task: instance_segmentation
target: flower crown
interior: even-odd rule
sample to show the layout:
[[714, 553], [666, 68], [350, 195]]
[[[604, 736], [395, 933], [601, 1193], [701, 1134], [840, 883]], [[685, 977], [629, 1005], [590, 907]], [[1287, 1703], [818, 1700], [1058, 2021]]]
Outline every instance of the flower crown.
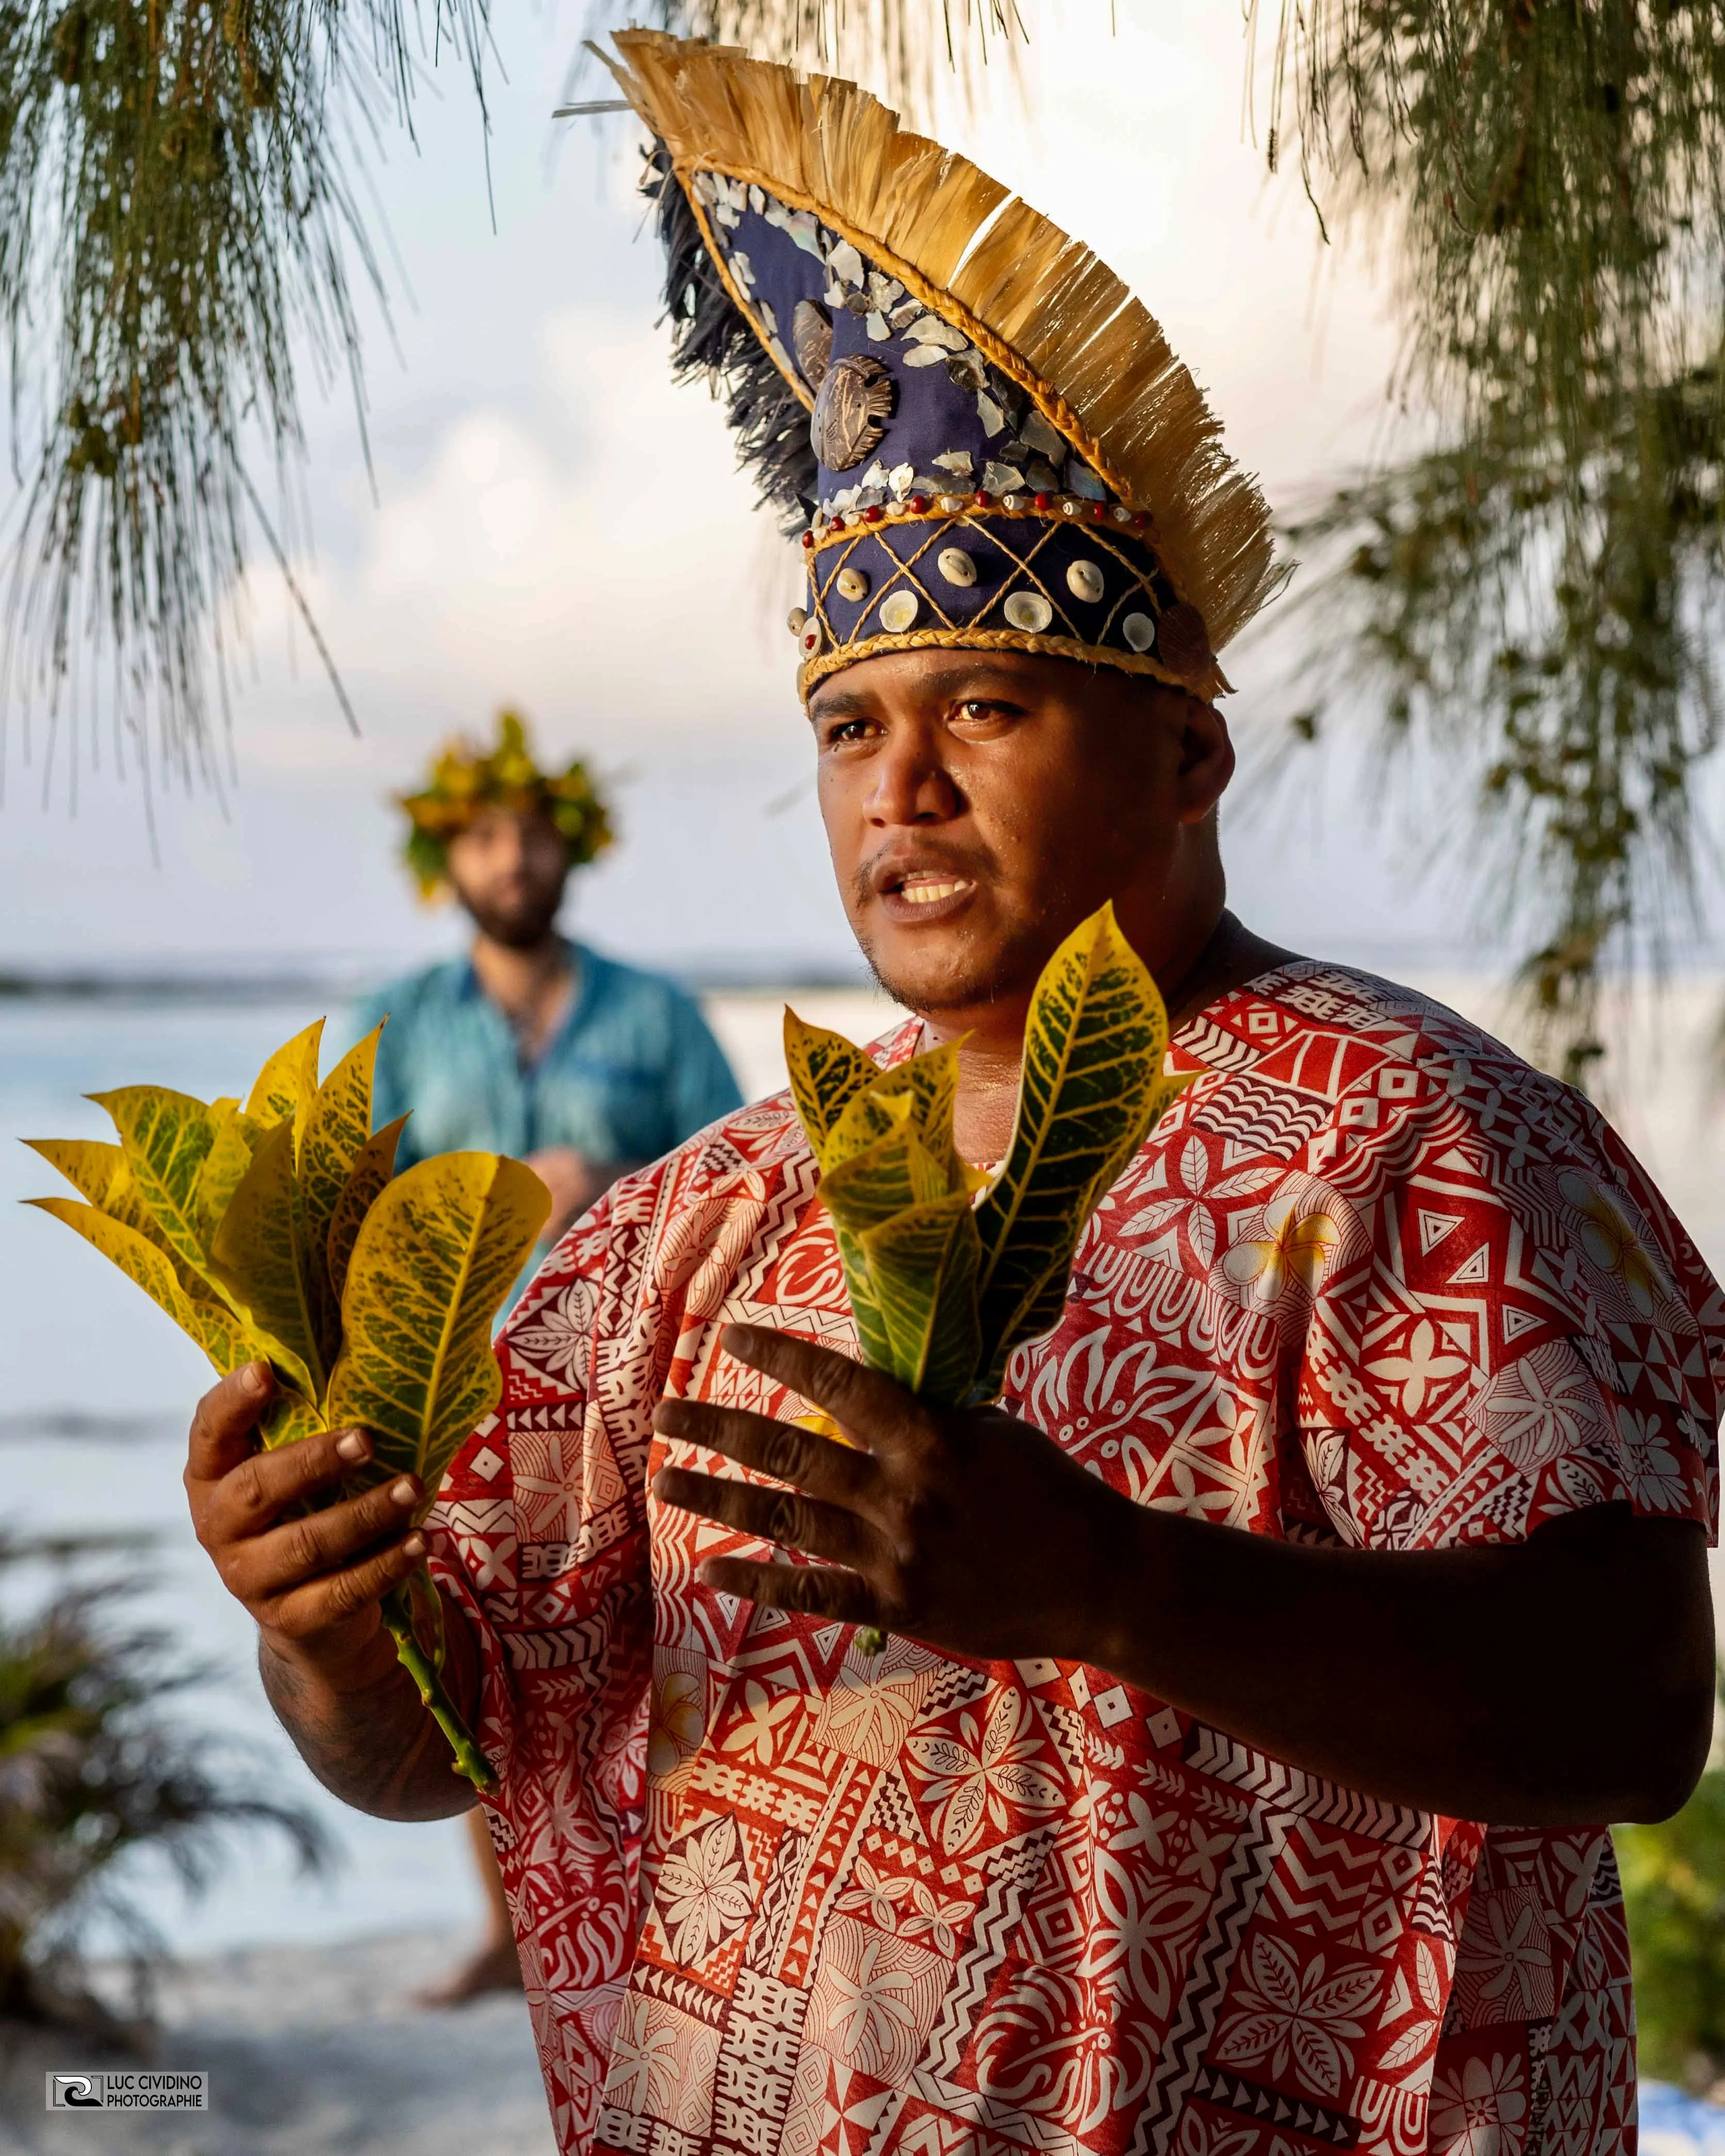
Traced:
[[516, 711], [501, 711], [496, 745], [488, 752], [461, 737], [448, 742], [434, 761], [425, 788], [396, 798], [410, 820], [403, 854], [424, 900], [434, 898], [449, 882], [448, 844], [490, 808], [545, 815], [563, 839], [572, 869], [589, 864], [615, 841], [608, 810], [579, 758], [556, 776], [541, 771], [533, 757], [524, 722]]

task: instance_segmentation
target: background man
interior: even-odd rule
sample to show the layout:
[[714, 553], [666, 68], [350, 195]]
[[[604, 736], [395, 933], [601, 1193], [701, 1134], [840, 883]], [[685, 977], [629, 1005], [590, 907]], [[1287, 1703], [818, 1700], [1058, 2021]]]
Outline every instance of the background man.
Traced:
[[[578, 760], [555, 777], [537, 769], [521, 718], [505, 711], [490, 752], [458, 742], [435, 758], [424, 788], [402, 799], [410, 821], [406, 857], [426, 898], [452, 892], [474, 927], [467, 953], [387, 985], [367, 1001], [356, 1029], [366, 1032], [388, 1015], [376, 1064], [374, 1115], [379, 1126], [412, 1110], [397, 1156], [399, 1167], [453, 1148], [490, 1149], [526, 1160], [549, 1188], [554, 1205], [540, 1255], [620, 1175], [665, 1152], [740, 1103], [734, 1076], [694, 1001], [665, 979], [606, 957], [557, 931], [568, 876], [614, 843], [607, 810]], [[437, 2005], [520, 1984], [520, 1964], [484, 1813], [470, 1816], [486, 1900], [487, 1935], [476, 1953], [425, 1999]]]
[[[1086, 251], [842, 83], [808, 86], [725, 51], [632, 32], [620, 80], [655, 132], [680, 358], [728, 372], [732, 416], [768, 489], [808, 505], [809, 603], [793, 618], [834, 870], [860, 947], [913, 1018], [876, 1052], [961, 1042], [957, 1142], [973, 1161], [999, 1161], [1011, 1131], [1025, 1012], [1047, 957], [1105, 899], [1164, 988], [1186, 1086], [1086, 1229], [1059, 1325], [1014, 1357], [999, 1406], [936, 1412], [854, 1360], [855, 1333], [808, 1144], [783, 1098], [736, 1115], [603, 1200], [542, 1270], [502, 1336], [503, 1405], [453, 1466], [423, 1539], [388, 1489], [282, 1524], [367, 1445], [359, 1432], [249, 1457], [264, 1372], [216, 1387], [194, 1424], [187, 1483], [201, 1539], [261, 1625], [264, 1684], [313, 1769], [352, 1802], [392, 1816], [445, 1814], [467, 1796], [378, 1625], [376, 1599], [429, 1548], [450, 1607], [454, 1671], [500, 1779], [496, 1820], [561, 2145], [670, 2156], [1058, 2149], [1073, 2156], [1619, 2154], [1634, 2122], [1633, 2019], [1608, 1819], [1656, 1817], [1682, 1802], [1707, 1748], [1713, 1674], [1703, 1547], [1713, 1526], [1722, 1322], [1717, 1287], [1640, 1171], [1586, 1103], [1455, 1016], [1388, 983], [1278, 951], [1228, 914], [1214, 811], [1233, 770], [1215, 650], [1271, 585], [1267, 516], [1155, 326]], [[812, 1401], [854, 1442], [838, 1445], [795, 1423]]]

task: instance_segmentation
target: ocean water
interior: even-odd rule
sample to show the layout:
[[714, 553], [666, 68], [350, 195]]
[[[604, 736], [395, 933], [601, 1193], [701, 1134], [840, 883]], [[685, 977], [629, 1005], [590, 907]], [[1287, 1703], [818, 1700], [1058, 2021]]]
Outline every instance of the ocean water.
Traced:
[[[272, 1001], [0, 1000], [0, 1518], [23, 1529], [145, 1528], [156, 1535], [146, 1609], [198, 1661], [217, 1663], [221, 1674], [184, 1698], [187, 1722], [227, 1733], [251, 1748], [259, 1775], [318, 1812], [341, 1856], [328, 1881], [301, 1881], [273, 1842], [239, 1839], [216, 1885], [201, 1903], [187, 1904], [173, 1883], [141, 1862], [133, 1875], [140, 1900], [175, 1947], [186, 1952], [264, 1942], [302, 1942], [478, 1921], [479, 1907], [460, 1821], [408, 1826], [364, 1819], [318, 1791], [267, 1711], [254, 1673], [250, 1621], [222, 1589], [191, 1534], [180, 1485], [187, 1420], [209, 1375], [196, 1350], [117, 1273], [58, 1223], [15, 1202], [57, 1191], [59, 1178], [16, 1141], [33, 1136], [108, 1136], [106, 1120], [83, 1094], [146, 1080], [208, 1096], [241, 1092], [267, 1053], [326, 1007], [310, 993]], [[1716, 983], [1681, 984], [1657, 1004], [1638, 994], [1617, 1015], [1636, 1045], [1619, 1083], [1616, 1116], [1714, 1265], [1725, 1270], [1725, 1143], [1708, 1062], [1720, 997]], [[708, 1011], [752, 1097], [783, 1082], [778, 1037], [784, 993], [766, 991], [710, 996]], [[883, 998], [830, 989], [791, 993], [803, 1015], [868, 1039], [893, 1017]], [[1490, 1025], [1502, 1018], [1502, 1001], [1487, 984], [1458, 976], [1420, 984]]]

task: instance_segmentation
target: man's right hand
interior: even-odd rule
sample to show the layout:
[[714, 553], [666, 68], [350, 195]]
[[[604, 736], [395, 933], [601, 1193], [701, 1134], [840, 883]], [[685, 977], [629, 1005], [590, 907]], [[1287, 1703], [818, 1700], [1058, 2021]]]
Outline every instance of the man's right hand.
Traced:
[[185, 1481], [195, 1532], [228, 1590], [244, 1605], [276, 1651], [336, 1671], [375, 1660], [382, 1596], [411, 1573], [425, 1553], [423, 1536], [408, 1531], [421, 1486], [408, 1476], [315, 1511], [302, 1511], [306, 1500], [325, 1497], [372, 1457], [372, 1440], [362, 1430], [323, 1433], [267, 1451], [258, 1449], [257, 1424], [277, 1389], [267, 1366], [255, 1363], [223, 1379], [201, 1399], [192, 1427]]
[[[270, 1701], [313, 1773], [346, 1800], [383, 1816], [423, 1819], [467, 1810], [474, 1793], [450, 1768], [449, 1747], [398, 1661], [379, 1604], [424, 1559], [425, 1540], [410, 1524], [421, 1486], [408, 1476], [311, 1511], [305, 1502], [327, 1496], [373, 1456], [370, 1438], [359, 1430], [319, 1434], [268, 1451], [258, 1448], [257, 1424], [277, 1391], [268, 1366], [253, 1363], [223, 1379], [201, 1399], [192, 1425], [185, 1481], [195, 1532], [223, 1583], [260, 1627], [260, 1666]], [[476, 1690], [476, 1652], [465, 1621], [446, 1601], [447, 1676], [459, 1691]]]

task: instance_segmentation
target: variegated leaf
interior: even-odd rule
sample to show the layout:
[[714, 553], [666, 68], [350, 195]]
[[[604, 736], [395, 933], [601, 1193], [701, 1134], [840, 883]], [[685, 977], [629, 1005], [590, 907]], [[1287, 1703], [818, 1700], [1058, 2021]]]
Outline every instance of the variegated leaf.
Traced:
[[101, 1209], [113, 1219], [134, 1229], [160, 1250], [174, 1268], [182, 1287], [194, 1300], [221, 1301], [220, 1292], [204, 1268], [191, 1265], [172, 1248], [151, 1209], [145, 1203], [131, 1166], [123, 1155], [101, 1204]]
[[404, 1114], [372, 1135], [360, 1149], [332, 1212], [326, 1234], [325, 1252], [327, 1281], [338, 1307], [343, 1296], [352, 1249], [364, 1216], [392, 1178], [400, 1136], [409, 1117]]
[[975, 1374], [981, 1347], [975, 1288], [980, 1245], [969, 1194], [962, 1188], [929, 1203], [901, 1210], [860, 1236], [870, 1287], [892, 1358], [886, 1367], [901, 1383], [937, 1405], [957, 1404], [966, 1398]]
[[1088, 1215], [1186, 1081], [1162, 1075], [1168, 1040], [1166, 1013], [1153, 981], [1119, 930], [1106, 905], [1061, 944], [1038, 981], [1027, 1029], [1018, 1116], [1009, 1158], [977, 1212], [983, 1251], [979, 1287], [984, 1360], [980, 1384], [987, 1395], [998, 1391], [1011, 1349], [1056, 1323], [1064, 1304], [1073, 1250]]
[[285, 1123], [291, 1126], [296, 1151], [304, 1137], [318, 1089], [319, 1050], [326, 1020], [319, 1019], [273, 1053], [259, 1072], [245, 1105], [245, 1113], [265, 1125]]
[[169, 1249], [196, 1273], [206, 1273], [208, 1257], [199, 1214], [198, 1195], [203, 1170], [214, 1142], [217, 1126], [205, 1102], [163, 1087], [134, 1086], [88, 1096], [107, 1111], [117, 1130], [138, 1197]]
[[323, 1394], [324, 1373], [305, 1241], [303, 1209], [294, 1169], [293, 1124], [283, 1120], [265, 1130], [215, 1234], [209, 1260], [213, 1276], [254, 1331], [270, 1342], [272, 1358], [295, 1373], [297, 1387], [313, 1400]]
[[890, 1135], [914, 1128], [915, 1101], [908, 1086], [900, 1082], [885, 1086], [870, 1085], [854, 1092], [829, 1132], [822, 1165], [825, 1175], [831, 1175]]
[[410, 1168], [386, 1185], [364, 1218], [354, 1246], [343, 1298], [345, 1345], [331, 1383], [326, 1406], [331, 1428], [352, 1422], [372, 1433], [376, 1478], [410, 1471], [422, 1481], [428, 1510], [454, 1451], [497, 1403], [501, 1380], [490, 1342], [493, 1320], [543, 1227], [551, 1204], [543, 1183], [522, 1164], [488, 1154], [460, 1152], [439, 1156]]
[[208, 1250], [237, 1188], [249, 1170], [265, 1127], [240, 1110], [237, 1101], [223, 1099], [212, 1103], [208, 1111], [213, 1127], [213, 1143], [201, 1170], [196, 1197], [196, 1215], [205, 1251]]
[[22, 1142], [49, 1163], [90, 1203], [101, 1208], [116, 1174], [124, 1161], [121, 1147], [101, 1141], [47, 1139], [39, 1141], [26, 1140]]
[[[840, 1227], [858, 1236], [912, 1205], [927, 1205], [949, 1194], [949, 1178], [910, 1124], [910, 1101], [901, 1097], [883, 1104], [895, 1111], [892, 1127], [822, 1174], [822, 1201]], [[845, 1111], [846, 1120], [859, 1108], [869, 1108], [868, 1098], [860, 1095]], [[837, 1151], [842, 1132], [834, 1132], [831, 1146]]]
[[330, 1228], [336, 1206], [371, 1133], [372, 1081], [381, 1024], [347, 1054], [317, 1090], [298, 1150], [297, 1167], [305, 1214], [305, 1228], [321, 1342], [327, 1364], [332, 1364], [340, 1345], [340, 1292], [329, 1280], [327, 1248]]
[[793, 1097], [817, 1160], [824, 1163], [827, 1138], [851, 1096], [880, 1073], [871, 1057], [839, 1034], [803, 1023], [787, 1007], [784, 1018], [784, 1048]]
[[[168, 1256], [143, 1235], [95, 1207], [68, 1199], [50, 1199], [26, 1201], [71, 1227], [126, 1274], [201, 1348], [219, 1373], [225, 1375], [254, 1360], [271, 1358], [268, 1347], [220, 1303], [195, 1299], [186, 1292]], [[295, 1383], [295, 1373], [280, 1369], [278, 1373]]]

